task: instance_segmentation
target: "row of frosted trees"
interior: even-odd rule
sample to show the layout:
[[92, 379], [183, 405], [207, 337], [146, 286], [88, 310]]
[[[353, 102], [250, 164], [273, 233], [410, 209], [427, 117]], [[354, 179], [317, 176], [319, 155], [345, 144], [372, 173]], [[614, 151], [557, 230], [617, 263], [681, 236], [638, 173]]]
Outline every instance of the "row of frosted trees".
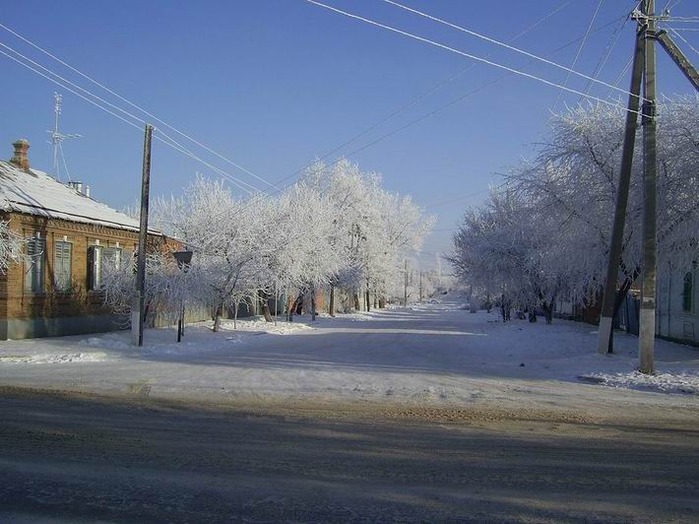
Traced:
[[[480, 206], [467, 210], [454, 235], [450, 262], [461, 281], [472, 287], [480, 300], [487, 296], [504, 304], [526, 309], [543, 308], [549, 321], [556, 298], [564, 298], [580, 305], [589, 305], [595, 302], [603, 291], [620, 166], [625, 116], [623, 111], [602, 104], [577, 108], [552, 119], [550, 134], [539, 146], [536, 158], [511, 170], [502, 185], [492, 189], [489, 198]], [[699, 101], [695, 98], [665, 99], [659, 106], [658, 143], [658, 266], [661, 271], [689, 267], [698, 258], [699, 214]], [[622, 254], [618, 264], [617, 306], [642, 273], [641, 232], [643, 202], [642, 155], [636, 148]]]
[[[382, 190], [380, 175], [363, 172], [355, 164], [342, 160], [332, 164], [316, 163], [297, 183], [275, 195], [257, 194], [244, 198], [237, 197], [221, 182], [198, 177], [181, 195], [159, 200], [153, 204], [152, 223], [166, 234], [183, 242], [194, 254], [185, 271], [177, 267], [171, 254], [150, 254], [147, 266], [147, 302], [161, 313], [179, 314], [179, 304], [197, 305], [211, 312], [217, 331], [221, 317], [232, 311], [236, 314], [241, 304], [267, 304], [275, 297], [307, 297], [312, 301], [320, 289], [328, 293], [330, 314], [340, 309], [358, 309], [363, 305], [383, 305], [388, 298], [402, 296], [404, 259], [420, 245], [433, 221], [408, 198]], [[133, 298], [133, 274], [123, 266], [104, 279], [107, 301], [115, 311], [128, 312]], [[315, 315], [315, 303], [309, 308]]]

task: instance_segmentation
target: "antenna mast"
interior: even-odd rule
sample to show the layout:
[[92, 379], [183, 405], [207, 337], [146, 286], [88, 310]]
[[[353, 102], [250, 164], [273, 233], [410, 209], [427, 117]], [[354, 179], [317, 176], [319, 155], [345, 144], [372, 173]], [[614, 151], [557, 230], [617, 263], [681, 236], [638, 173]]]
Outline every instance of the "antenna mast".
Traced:
[[62, 142], [68, 139], [77, 138], [81, 138], [83, 135], [75, 134], [62, 134], [59, 130], [59, 123], [62, 110], [62, 95], [56, 92], [54, 93], [55, 107], [55, 125], [53, 131], [47, 131], [51, 136], [51, 141], [49, 142], [53, 147], [53, 163], [54, 173], [57, 180], [61, 180], [60, 174], [59, 155], [60, 156], [69, 182], [70, 178], [63, 153], [62, 146]]

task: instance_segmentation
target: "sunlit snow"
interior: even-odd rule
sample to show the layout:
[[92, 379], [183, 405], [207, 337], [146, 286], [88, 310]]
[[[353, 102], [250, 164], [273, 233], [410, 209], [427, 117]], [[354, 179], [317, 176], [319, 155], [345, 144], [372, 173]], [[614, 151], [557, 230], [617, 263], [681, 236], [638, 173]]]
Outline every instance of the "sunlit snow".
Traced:
[[146, 330], [143, 349], [132, 346], [130, 331], [80, 336], [0, 342], [0, 384], [92, 391], [132, 391], [135, 384], [147, 384], [149, 394], [273, 398], [305, 398], [421, 402], [457, 404], [482, 399], [505, 403], [516, 394], [554, 404], [558, 395], [577, 395], [572, 388], [593, 396], [594, 391], [631, 390], [655, 394], [663, 394], [694, 401], [699, 393], [699, 349], [662, 340], [656, 340], [656, 374], [649, 376], [637, 372], [637, 337], [616, 333], [614, 355], [597, 355], [597, 333], [594, 326], [556, 319], [552, 325], [516, 320], [503, 325], [495, 311], [472, 314], [454, 301], [329, 317], [321, 314], [314, 323], [308, 315], [296, 315], [290, 323], [280, 316], [270, 324], [259, 318], [223, 322], [220, 332], [214, 334], [211, 321], [187, 325], [182, 343], [177, 343], [175, 327]]

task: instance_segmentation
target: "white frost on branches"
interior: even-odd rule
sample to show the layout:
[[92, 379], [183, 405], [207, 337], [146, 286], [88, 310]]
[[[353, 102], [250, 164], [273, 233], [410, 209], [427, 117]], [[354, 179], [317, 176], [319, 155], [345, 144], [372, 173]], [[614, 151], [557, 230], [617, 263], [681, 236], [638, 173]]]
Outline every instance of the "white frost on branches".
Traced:
[[[623, 111], [601, 104], [596, 106], [583, 106], [552, 119], [550, 137], [541, 145], [534, 161], [524, 162], [509, 174], [504, 189], [494, 190], [483, 206], [467, 211], [453, 238], [452, 265], [463, 281], [493, 295], [501, 293], [524, 305], [542, 301], [550, 303], [555, 296], [563, 294], [579, 303], [590, 303], [601, 291], [604, 283], [620, 167], [625, 115]], [[697, 199], [699, 164], [699, 105], [694, 97], [663, 101], [659, 107], [658, 146], [658, 245], [659, 263], [678, 267], [687, 266], [699, 256], [696, 233], [699, 229], [699, 203]], [[634, 160], [622, 254], [619, 266], [618, 288], [625, 293], [641, 273], [641, 230], [643, 206], [642, 161], [639, 145]]]
[[9, 227], [9, 221], [5, 220], [0, 220], [0, 273], [5, 274], [11, 264], [21, 262], [23, 255], [23, 248], [26, 240]]

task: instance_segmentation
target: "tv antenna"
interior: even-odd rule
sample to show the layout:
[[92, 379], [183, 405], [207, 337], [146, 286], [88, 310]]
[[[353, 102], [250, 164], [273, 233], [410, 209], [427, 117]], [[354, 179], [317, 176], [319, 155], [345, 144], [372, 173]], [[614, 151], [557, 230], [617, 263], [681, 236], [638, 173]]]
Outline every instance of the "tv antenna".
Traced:
[[59, 126], [60, 116], [62, 112], [62, 95], [56, 92], [54, 94], [55, 106], [55, 125], [53, 131], [47, 131], [51, 136], [50, 144], [53, 146], [53, 167], [56, 179], [61, 181], [59, 156], [69, 183], [71, 181], [62, 147], [62, 142], [68, 139], [79, 138], [83, 136], [79, 134], [64, 134], [59, 131]]

